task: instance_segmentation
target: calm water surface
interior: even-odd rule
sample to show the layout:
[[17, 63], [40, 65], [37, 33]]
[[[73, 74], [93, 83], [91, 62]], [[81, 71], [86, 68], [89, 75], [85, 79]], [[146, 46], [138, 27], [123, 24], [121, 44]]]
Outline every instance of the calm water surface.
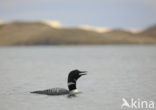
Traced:
[[[27, 47], [0, 47], [0, 103], [0, 110], [121, 110], [122, 98], [126, 98], [128, 100], [132, 98], [139, 98], [142, 100], [152, 100], [156, 102], [156, 46], [148, 45], [132, 46], [124, 45], [120, 46], [49, 46]], [[30, 91], [46, 89], [56, 87], [60, 87], [67, 88], [67, 76], [69, 71], [74, 70], [73, 69], [88, 70], [88, 75], [80, 78], [77, 85], [78, 89], [83, 92], [83, 93], [74, 98], [68, 98], [65, 96], [51, 96], [31, 94], [29, 93]]]

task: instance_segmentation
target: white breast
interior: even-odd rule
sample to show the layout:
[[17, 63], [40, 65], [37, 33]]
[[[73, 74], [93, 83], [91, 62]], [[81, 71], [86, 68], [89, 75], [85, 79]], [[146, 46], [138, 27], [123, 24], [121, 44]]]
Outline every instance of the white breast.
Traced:
[[80, 92], [76, 89], [73, 90], [68, 93], [71, 95], [79, 94]]

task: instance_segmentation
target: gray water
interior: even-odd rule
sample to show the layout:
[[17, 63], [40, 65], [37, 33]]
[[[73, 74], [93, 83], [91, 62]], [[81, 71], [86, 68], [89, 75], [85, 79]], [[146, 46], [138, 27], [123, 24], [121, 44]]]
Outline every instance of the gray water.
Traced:
[[[122, 98], [129, 100], [132, 98], [137, 99], [151, 101], [151, 100], [156, 102], [156, 45], [150, 45], [130, 46], [126, 45], [118, 46], [106, 46], [59, 46], [17, 47], [0, 47], [0, 110], [121, 110]], [[66, 83], [68, 72], [74, 69], [78, 69], [88, 71], [88, 75], [80, 78], [77, 83], [77, 87], [82, 93], [73, 98], [68, 98], [65, 96], [52, 96], [32, 94], [29, 93], [30, 91], [46, 89], [55, 87], [59, 87], [68, 88]]]

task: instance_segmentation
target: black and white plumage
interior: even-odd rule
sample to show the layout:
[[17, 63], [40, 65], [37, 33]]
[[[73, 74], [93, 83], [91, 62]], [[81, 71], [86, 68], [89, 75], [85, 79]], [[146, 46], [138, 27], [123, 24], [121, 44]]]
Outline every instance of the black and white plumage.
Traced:
[[74, 95], [79, 93], [79, 92], [76, 87], [76, 83], [79, 78], [83, 75], [86, 75], [86, 71], [72, 70], [74, 71], [72, 71], [69, 73], [67, 82], [68, 84], [68, 88], [69, 90], [62, 88], [54, 88], [45, 90], [41, 90], [30, 92], [33, 93], [39, 94], [54, 95], [66, 95], [66, 94], [70, 95]]

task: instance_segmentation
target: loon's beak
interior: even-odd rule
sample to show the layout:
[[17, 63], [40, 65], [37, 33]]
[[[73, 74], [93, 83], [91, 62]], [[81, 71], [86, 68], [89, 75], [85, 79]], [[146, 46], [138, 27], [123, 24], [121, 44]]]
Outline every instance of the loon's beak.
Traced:
[[80, 71], [80, 76], [85, 75], [87, 75], [87, 71]]

